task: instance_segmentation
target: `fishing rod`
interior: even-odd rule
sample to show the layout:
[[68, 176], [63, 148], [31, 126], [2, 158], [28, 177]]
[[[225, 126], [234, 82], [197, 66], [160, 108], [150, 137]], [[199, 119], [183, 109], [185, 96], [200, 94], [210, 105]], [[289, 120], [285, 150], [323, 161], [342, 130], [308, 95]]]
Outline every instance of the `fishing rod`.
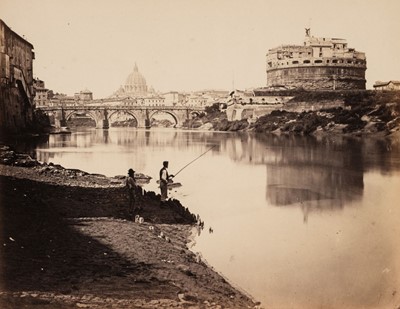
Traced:
[[193, 160], [187, 164], [176, 173], [175, 172], [174, 177], [187, 167], [191, 164], [197, 160], [202, 156], [206, 154], [208, 152], [215, 147], [217, 146], [215, 145], [213, 146], [199, 156], [197, 157]]

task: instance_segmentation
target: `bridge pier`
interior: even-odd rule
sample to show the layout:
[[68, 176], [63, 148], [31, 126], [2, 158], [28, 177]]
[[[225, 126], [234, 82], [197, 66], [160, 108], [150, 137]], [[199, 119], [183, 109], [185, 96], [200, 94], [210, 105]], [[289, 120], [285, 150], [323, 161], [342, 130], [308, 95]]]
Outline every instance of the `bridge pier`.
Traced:
[[109, 122], [106, 118], [104, 121], [103, 119], [103, 129], [109, 129]]
[[56, 129], [60, 129], [62, 127], [66, 127], [67, 125], [64, 111], [63, 110], [53, 111], [53, 118], [52, 116], [53, 122], [54, 123], [52, 123]]
[[39, 108], [46, 112], [50, 112], [54, 114], [55, 125], [59, 128], [66, 125], [66, 121], [75, 113], [85, 113], [93, 119], [96, 123], [96, 128], [101, 129], [108, 129], [110, 126], [110, 120], [115, 112], [125, 112], [136, 119], [138, 128], [151, 128], [151, 118], [157, 113], [166, 113], [172, 116], [177, 124], [173, 127], [181, 127], [185, 120], [190, 119], [194, 112], [195, 113], [203, 112], [204, 108], [187, 107], [179, 106], [136, 106], [114, 105], [105, 106], [104, 104], [98, 105], [86, 104], [88, 105], [79, 105], [69, 106], [69, 105], [45, 107]]
[[150, 129], [151, 127], [151, 121], [150, 119], [148, 110], [146, 110], [145, 126], [146, 129]]
[[109, 125], [108, 112], [106, 108], [104, 111], [104, 119], [102, 121], [102, 128], [104, 129], [108, 129], [109, 127]]
[[95, 110], [90, 113], [95, 121], [96, 125], [96, 129], [109, 129], [109, 126], [108, 113], [107, 109], [104, 109], [100, 110]]
[[53, 124], [55, 128], [61, 128], [61, 124], [60, 120], [54, 117], [54, 123]]
[[96, 129], [109, 129], [109, 121], [106, 119], [102, 119], [104, 120], [97, 121], [96, 124]]
[[65, 116], [65, 112], [63, 108], [62, 107], [61, 113], [60, 126], [63, 127], [67, 127], [67, 121]]

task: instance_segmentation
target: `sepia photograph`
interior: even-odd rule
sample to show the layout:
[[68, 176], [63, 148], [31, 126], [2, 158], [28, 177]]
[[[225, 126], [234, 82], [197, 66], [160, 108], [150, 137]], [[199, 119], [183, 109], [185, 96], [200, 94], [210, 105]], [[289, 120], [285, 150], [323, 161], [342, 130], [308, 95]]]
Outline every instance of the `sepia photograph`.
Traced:
[[396, 0], [96, 0], [0, 0], [0, 309], [69, 309], [73, 308], [164, 309], [400, 309], [400, 1]]

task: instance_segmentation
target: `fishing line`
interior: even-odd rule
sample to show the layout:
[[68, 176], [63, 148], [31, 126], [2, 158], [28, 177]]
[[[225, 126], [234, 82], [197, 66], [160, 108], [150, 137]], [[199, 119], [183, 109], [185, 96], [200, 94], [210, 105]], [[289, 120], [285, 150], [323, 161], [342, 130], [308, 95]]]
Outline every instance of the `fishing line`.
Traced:
[[176, 173], [174, 175], [175, 178], [177, 174], [178, 174], [188, 166], [197, 160], [204, 155], [209, 151], [215, 147], [217, 146], [215, 145], [213, 146], [199, 156], [187, 164]]

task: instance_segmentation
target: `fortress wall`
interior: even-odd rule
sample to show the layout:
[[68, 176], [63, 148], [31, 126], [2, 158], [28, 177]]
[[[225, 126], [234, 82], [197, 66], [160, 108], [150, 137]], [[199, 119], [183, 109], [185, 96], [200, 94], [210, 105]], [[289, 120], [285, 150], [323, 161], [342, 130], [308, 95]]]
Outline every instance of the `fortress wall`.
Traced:
[[312, 103], [308, 102], [297, 102], [289, 103], [285, 104], [283, 108], [282, 109], [287, 111], [300, 113], [306, 111], [317, 111], [323, 109], [337, 108], [339, 107], [346, 108], [343, 100], [337, 99], [338, 100], [334, 100], [315, 102]]
[[362, 89], [366, 89], [365, 68], [342, 67], [312, 66], [314, 67], [295, 67], [269, 70], [267, 73], [267, 86], [282, 85], [292, 88], [303, 88], [309, 90], [339, 90]]

